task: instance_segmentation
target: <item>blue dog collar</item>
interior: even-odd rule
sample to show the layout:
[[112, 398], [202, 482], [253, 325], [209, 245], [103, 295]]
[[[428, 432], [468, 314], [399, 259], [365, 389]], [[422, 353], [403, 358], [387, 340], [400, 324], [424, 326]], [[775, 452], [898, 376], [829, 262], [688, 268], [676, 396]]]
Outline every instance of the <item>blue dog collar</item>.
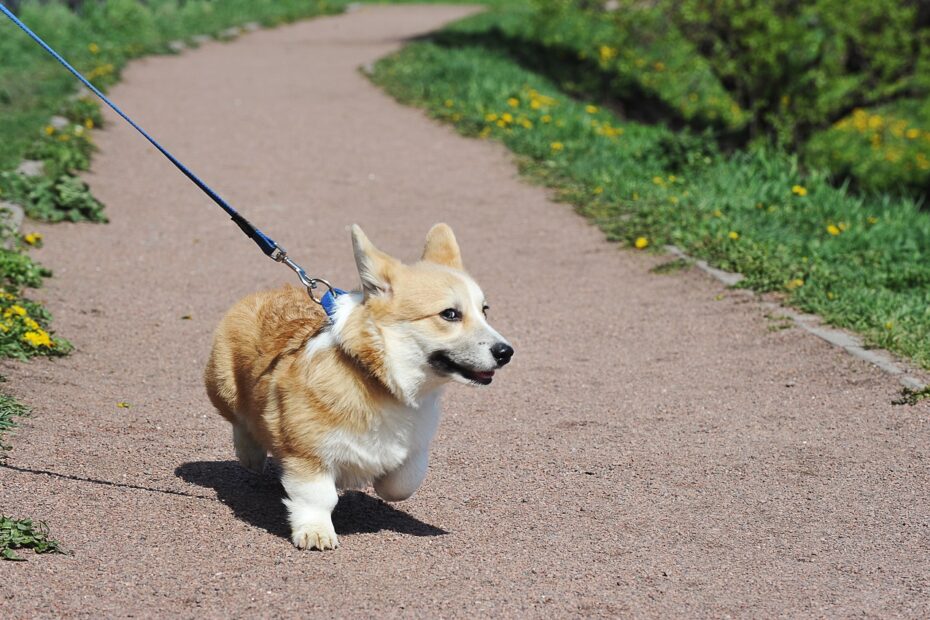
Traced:
[[320, 303], [328, 317], [333, 320], [336, 309], [336, 303], [338, 297], [347, 293], [348, 292], [338, 288], [331, 288], [321, 298]]

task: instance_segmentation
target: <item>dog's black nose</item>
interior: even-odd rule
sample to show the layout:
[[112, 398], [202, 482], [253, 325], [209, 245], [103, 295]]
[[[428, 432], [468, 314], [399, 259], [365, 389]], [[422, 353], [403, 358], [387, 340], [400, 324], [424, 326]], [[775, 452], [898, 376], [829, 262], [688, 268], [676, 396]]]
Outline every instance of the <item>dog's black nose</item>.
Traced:
[[509, 345], [503, 342], [499, 342], [492, 346], [490, 350], [494, 358], [497, 362], [499, 366], [504, 366], [509, 362], [515, 350]]

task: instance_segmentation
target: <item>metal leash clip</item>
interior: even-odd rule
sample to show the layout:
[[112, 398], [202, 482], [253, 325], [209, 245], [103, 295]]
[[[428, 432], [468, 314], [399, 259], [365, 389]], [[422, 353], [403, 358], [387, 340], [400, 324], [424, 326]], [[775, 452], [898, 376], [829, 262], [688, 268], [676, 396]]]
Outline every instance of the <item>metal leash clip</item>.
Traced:
[[278, 245], [270, 257], [277, 262], [285, 264], [296, 273], [300, 281], [306, 288], [309, 296], [317, 304], [322, 306], [322, 296], [318, 297], [313, 294], [319, 284], [323, 284], [327, 288], [329, 293], [335, 294], [335, 289], [327, 280], [320, 278], [312, 278], [308, 276], [304, 269], [287, 256], [287, 252]]

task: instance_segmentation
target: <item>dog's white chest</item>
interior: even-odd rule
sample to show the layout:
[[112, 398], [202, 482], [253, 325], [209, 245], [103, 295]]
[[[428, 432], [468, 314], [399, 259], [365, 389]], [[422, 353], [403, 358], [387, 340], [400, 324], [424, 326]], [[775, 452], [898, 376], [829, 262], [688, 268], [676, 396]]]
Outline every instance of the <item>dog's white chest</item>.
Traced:
[[427, 450], [437, 427], [440, 413], [438, 395], [424, 402], [417, 408], [398, 405], [384, 410], [378, 420], [362, 433], [342, 429], [330, 432], [323, 442], [322, 451], [324, 458], [333, 468], [337, 475], [337, 486], [341, 488], [356, 488], [364, 486], [379, 477], [400, 467], [416, 452]]

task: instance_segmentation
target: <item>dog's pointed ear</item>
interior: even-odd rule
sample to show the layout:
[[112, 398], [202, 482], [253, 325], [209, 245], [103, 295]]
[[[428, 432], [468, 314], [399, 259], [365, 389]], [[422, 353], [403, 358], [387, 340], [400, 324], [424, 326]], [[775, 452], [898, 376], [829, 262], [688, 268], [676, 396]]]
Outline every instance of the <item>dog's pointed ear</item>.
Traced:
[[459, 247], [451, 227], [444, 223], [440, 223], [433, 226], [427, 235], [425, 247], [422, 256], [422, 260], [460, 270], [464, 270]]
[[386, 295], [391, 293], [391, 274], [397, 260], [376, 248], [358, 225], [353, 225], [351, 230], [354, 254], [363, 290], [366, 297], [372, 295]]

